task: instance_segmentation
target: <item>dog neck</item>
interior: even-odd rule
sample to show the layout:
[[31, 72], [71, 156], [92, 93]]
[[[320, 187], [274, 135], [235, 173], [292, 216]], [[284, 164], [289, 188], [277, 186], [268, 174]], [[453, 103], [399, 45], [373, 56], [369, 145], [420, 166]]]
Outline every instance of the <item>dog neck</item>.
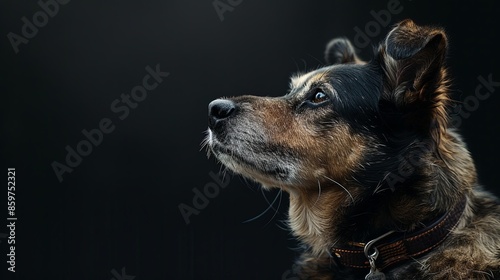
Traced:
[[336, 191], [326, 190], [320, 193], [303, 191], [290, 192], [289, 225], [293, 233], [305, 244], [310, 248], [313, 254], [318, 256], [322, 254], [327, 253], [329, 248], [333, 245], [332, 240], [335, 239], [335, 228], [337, 225], [336, 221], [340, 220], [342, 209], [351, 203], [348, 196], [340, 194]]
[[[322, 184], [321, 190], [313, 186], [290, 191], [289, 225], [293, 233], [317, 256], [327, 253], [332, 246], [344, 246], [353, 241], [367, 241], [390, 230], [403, 231], [413, 231], [422, 225], [443, 215], [455, 207], [459, 201], [468, 196], [472, 186], [476, 183], [475, 168], [468, 152], [463, 148], [461, 139], [452, 131], [448, 131], [447, 139], [440, 144], [447, 145], [447, 150], [457, 150], [461, 153], [447, 155], [448, 160], [444, 161], [436, 160], [431, 164], [421, 166], [420, 174], [428, 174], [418, 181], [407, 182], [398, 188], [376, 193], [372, 191], [378, 186], [360, 186], [344, 181], [338, 180], [342, 186], [332, 183], [330, 185]], [[469, 177], [464, 175], [462, 170], [468, 170]]]
[[373, 196], [362, 195], [360, 191], [351, 188], [351, 196], [344, 191], [334, 187], [325, 188], [320, 192], [316, 191], [290, 192], [289, 225], [294, 235], [310, 249], [313, 256], [318, 256], [329, 254], [332, 247], [344, 247], [354, 242], [365, 242], [388, 231], [394, 230], [400, 232], [411, 232], [420, 228], [424, 224], [428, 224], [449, 212], [462, 200], [467, 196], [467, 192], [460, 192], [456, 199], [451, 199], [446, 207], [437, 209], [431, 202], [423, 203], [426, 199], [420, 196], [410, 196], [402, 192], [389, 192], [383, 195]]

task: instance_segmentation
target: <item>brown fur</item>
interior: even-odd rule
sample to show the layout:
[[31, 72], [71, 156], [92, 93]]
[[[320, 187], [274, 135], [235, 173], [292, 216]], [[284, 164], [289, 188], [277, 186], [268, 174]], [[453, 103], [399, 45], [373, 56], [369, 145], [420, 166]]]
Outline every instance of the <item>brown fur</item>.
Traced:
[[[232, 98], [221, 106], [220, 100], [211, 110], [212, 121], [207, 140], [210, 149], [227, 167], [268, 187], [280, 188], [290, 193], [289, 228], [307, 248], [298, 262], [301, 267], [301, 279], [361, 279], [367, 272], [352, 270], [339, 266], [331, 252], [333, 246], [346, 246], [354, 242], [366, 242], [368, 237], [385, 232], [389, 229], [406, 232], [418, 229], [422, 224], [451, 210], [465, 197], [468, 202], [457, 226], [442, 244], [417, 259], [399, 264], [384, 271], [389, 279], [493, 279], [500, 276], [500, 207], [496, 199], [478, 185], [475, 166], [465, 144], [455, 130], [449, 127], [447, 106], [450, 102], [449, 92], [450, 84], [444, 63], [448, 41], [442, 28], [416, 26], [410, 19], [396, 25], [379, 48], [375, 62], [367, 63], [359, 59], [346, 39], [335, 39], [326, 54], [330, 63], [355, 65], [351, 68], [331, 66], [292, 78], [290, 93], [280, 98], [245, 96]], [[376, 80], [381, 79], [380, 108], [380, 116], [370, 110], [369, 105], [345, 95], [359, 93], [365, 99], [377, 88]], [[318, 92], [327, 92], [330, 106], [315, 106], [325, 102], [311, 98]], [[342, 117], [342, 108], [353, 105], [352, 110], [362, 110]], [[357, 69], [366, 69], [368, 78], [364, 79]], [[369, 65], [378, 65], [381, 74], [372, 70]], [[364, 119], [359, 115], [371, 113], [373, 117]], [[385, 132], [374, 131], [379, 126]], [[363, 179], [363, 175], [370, 176], [371, 180]], [[363, 80], [370, 84], [359, 86]], [[347, 92], [343, 85], [351, 86]]]

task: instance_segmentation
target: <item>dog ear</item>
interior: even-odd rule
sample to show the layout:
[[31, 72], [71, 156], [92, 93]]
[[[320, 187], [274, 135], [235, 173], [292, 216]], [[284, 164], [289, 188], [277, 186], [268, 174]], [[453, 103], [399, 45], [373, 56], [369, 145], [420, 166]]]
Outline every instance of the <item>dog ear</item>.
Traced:
[[395, 26], [386, 37], [385, 42], [379, 49], [379, 58], [384, 75], [384, 91], [382, 101], [390, 101], [402, 118], [406, 129], [408, 125], [425, 133], [430, 133], [435, 140], [439, 142], [440, 135], [445, 131], [448, 124], [448, 119], [446, 108], [448, 102], [449, 82], [446, 75], [446, 69], [444, 64], [448, 45], [446, 35], [442, 28], [419, 26], [410, 20], [404, 20]]
[[340, 38], [335, 38], [330, 41], [327, 45], [325, 52], [325, 60], [328, 65], [336, 64], [357, 63], [365, 63], [359, 59], [354, 48], [351, 43], [347, 38], [339, 37]]
[[[432, 53], [427, 53], [429, 59], [435, 59], [433, 58], [443, 59], [447, 48], [447, 39], [443, 30], [439, 28], [420, 26], [416, 25], [412, 20], [407, 19], [401, 22], [394, 27], [387, 36], [385, 41], [387, 52], [391, 57], [397, 60], [412, 58], [420, 52], [428, 51], [432, 51]], [[426, 59], [421, 55], [426, 55], [423, 53], [418, 56]]]

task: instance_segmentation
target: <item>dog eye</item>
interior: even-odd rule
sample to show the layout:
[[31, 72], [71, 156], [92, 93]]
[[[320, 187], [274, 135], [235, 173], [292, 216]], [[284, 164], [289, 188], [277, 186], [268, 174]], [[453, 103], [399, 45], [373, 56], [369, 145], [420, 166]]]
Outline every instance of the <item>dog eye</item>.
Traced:
[[327, 95], [328, 94], [326, 94], [320, 90], [318, 90], [312, 97], [309, 101], [315, 104], [318, 104], [323, 102], [329, 99]]

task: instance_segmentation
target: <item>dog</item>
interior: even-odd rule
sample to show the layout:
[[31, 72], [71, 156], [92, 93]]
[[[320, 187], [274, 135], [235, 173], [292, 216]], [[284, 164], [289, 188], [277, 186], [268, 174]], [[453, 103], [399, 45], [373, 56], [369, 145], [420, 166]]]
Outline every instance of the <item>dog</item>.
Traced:
[[458, 132], [450, 124], [451, 84], [445, 63], [449, 41], [443, 28], [428, 26], [421, 26], [408, 19], [396, 24], [375, 51], [374, 57], [369, 61], [360, 60], [348, 38], [335, 38], [328, 44], [325, 54], [327, 66], [292, 77], [289, 92], [281, 97], [244, 96], [216, 99], [209, 104], [207, 136], [205, 140], [209, 154], [213, 154], [225, 167], [259, 183], [266, 189], [277, 188], [287, 192], [290, 200], [288, 225], [305, 250], [297, 261], [301, 279], [500, 279], [500, 208], [498, 200], [479, 185], [473, 160]]

